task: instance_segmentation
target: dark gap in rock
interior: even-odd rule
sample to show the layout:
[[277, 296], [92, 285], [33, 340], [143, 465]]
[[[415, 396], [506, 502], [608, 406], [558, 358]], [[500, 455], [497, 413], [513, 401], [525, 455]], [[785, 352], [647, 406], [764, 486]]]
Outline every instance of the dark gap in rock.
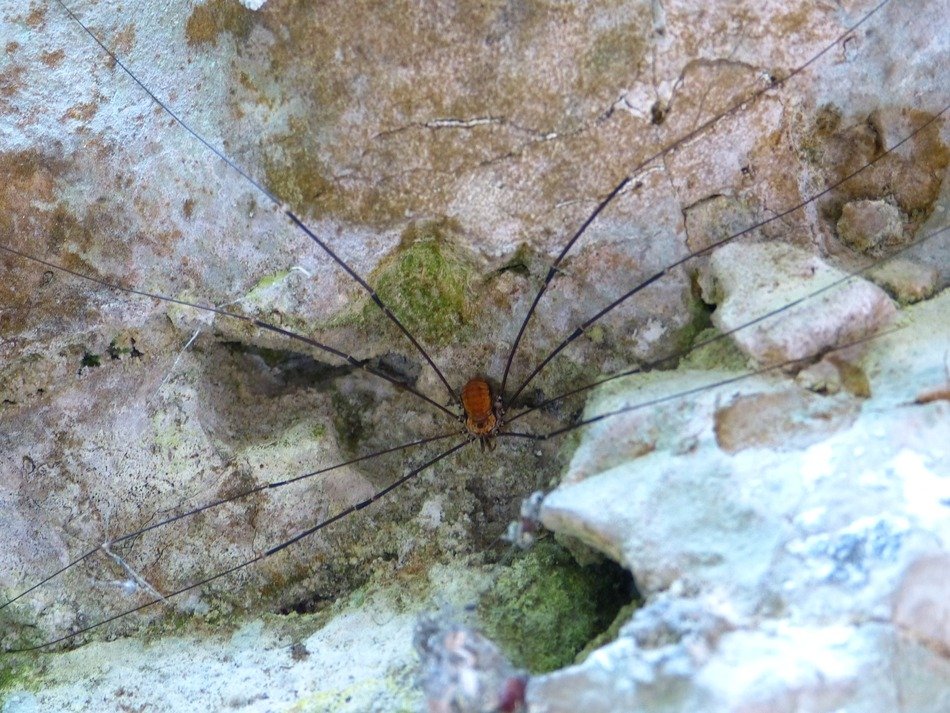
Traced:
[[415, 385], [422, 372], [422, 366], [405, 355], [397, 352], [388, 352], [378, 358], [367, 360], [368, 364], [390, 377], [408, 385]]
[[252, 390], [271, 396], [275, 396], [305, 388], [318, 388], [323, 383], [350, 372], [353, 368], [348, 365], [342, 366], [332, 365], [319, 361], [309, 354], [294, 351], [267, 348], [233, 341], [221, 344], [231, 354], [240, 357], [248, 369], [245, 373]]
[[101, 366], [101, 357], [98, 355], [85, 350], [81, 360], [80, 371], [84, 368], [95, 368]]

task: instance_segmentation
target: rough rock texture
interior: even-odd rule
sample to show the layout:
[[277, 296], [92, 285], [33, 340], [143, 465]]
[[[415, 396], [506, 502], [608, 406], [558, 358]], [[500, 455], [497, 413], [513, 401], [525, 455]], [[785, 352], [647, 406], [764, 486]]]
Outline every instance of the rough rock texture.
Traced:
[[416, 630], [415, 643], [422, 671], [422, 686], [425, 692], [428, 709], [431, 713], [454, 713], [458, 711], [470, 711], [519, 710], [524, 703], [524, 692], [527, 676], [515, 669], [496, 645], [478, 632], [451, 621], [443, 621], [436, 618], [424, 618]]
[[950, 559], [945, 554], [926, 558], [921, 558], [908, 569], [894, 600], [893, 621], [904, 633], [945, 656], [950, 655], [950, 610], [945, 593], [945, 585], [950, 575]]
[[[812, 58], [872, 6], [866, 1], [789, 10], [786, 3], [675, 3], [386, 5], [355, 14], [350, 3], [268, 2], [256, 13], [228, 0], [204, 3], [70, 4], [153, 92], [290, 207], [381, 293], [426, 345], [455, 390], [477, 371], [500, 380], [509, 344], [553, 257], [604, 196], [643, 161], [742, 97]], [[458, 426], [443, 413], [328, 355], [228, 319], [119, 292], [4, 253], [0, 266], [0, 593], [14, 595], [98, 544], [186, 509]], [[383, 365], [440, 404], [450, 396], [416, 351], [372, 310], [358, 286], [256, 191], [173, 123], [54, 3], [16, 3], [3, 19], [0, 121], [0, 238], [2, 244], [95, 278], [254, 316]], [[508, 393], [561, 338], [630, 287], [688, 254], [797, 204], [864, 164], [933, 117], [946, 101], [942, 2], [929, 0], [913, 7], [894, 1], [804, 73], [639, 171], [563, 262], [515, 359]], [[483, 456], [474, 447], [444, 461], [386, 500], [240, 573], [98, 630], [103, 638], [139, 631], [151, 619], [173, 628], [196, 612], [222, 629], [236, 615], [292, 607], [307, 611], [362, 587], [426, 577], [434, 561], [482, 572], [523, 495], [557, 479], [562, 463], [554, 449], [514, 440]], [[142, 582], [166, 593], [244, 561], [392, 482], [396, 475], [436, 454], [441, 442], [245, 498], [109, 548], [0, 611], [2, 645], [53, 638], [148, 600]], [[945, 222], [947, 123], [940, 121], [822, 200], [753, 232], [752, 238], [792, 243], [850, 270], [865, 263], [834, 232], [844, 206], [853, 200], [889, 200], [906, 216], [905, 241]], [[606, 372], [676, 354], [705, 324], [687, 270], [673, 270], [578, 338], [524, 393], [533, 402]], [[104, 648], [82, 648], [62, 658], [17, 659], [5, 688], [29, 686], [29, 673], [49, 664], [60, 673], [33, 700], [40, 710], [67, 709], [79, 685], [104, 709], [159, 707], [165, 671], [183, 652], [123, 643], [125, 653], [88, 675]], [[277, 680], [258, 708], [347, 686], [303, 671], [291, 685]], [[945, 243], [933, 240], [905, 258], [937, 270], [937, 290], [950, 279]], [[581, 405], [578, 399], [519, 421], [519, 428], [543, 432], [569, 421]], [[411, 676], [401, 676], [395, 694], [383, 684], [353, 707], [388, 709], [405, 700]], [[413, 611], [440, 603], [437, 585], [405, 588]], [[190, 681], [197, 705], [216, 707], [215, 684]], [[856, 411], [842, 406], [826, 418], [841, 434]], [[340, 653], [322, 646], [311, 652], [313, 671]], [[411, 641], [411, 616], [385, 635]], [[209, 679], [196, 661], [172, 670]], [[405, 671], [410, 654], [379, 669]], [[286, 639], [280, 664], [294, 670]], [[814, 444], [821, 428], [800, 436]]]
[[[875, 338], [855, 365], [869, 375], [872, 397], [863, 400], [846, 393], [810, 396], [830, 404], [818, 414], [785, 398], [787, 427], [775, 429], [775, 417], [754, 411], [763, 396], [801, 392], [794, 380], [761, 375], [594, 425], [576, 452], [564, 485], [544, 499], [541, 522], [559, 533], [573, 535], [633, 570], [647, 603], [610, 643], [576, 666], [534, 680], [528, 690], [533, 711], [839, 710], [856, 711], [942, 711], [950, 707], [950, 665], [945, 588], [950, 541], [950, 402], [913, 403], [920, 389], [947, 382], [944, 361], [950, 338], [950, 291], [904, 311], [900, 330]], [[707, 373], [631, 376], [587, 404], [588, 416], [649, 400], [651, 396], [730, 376]], [[720, 431], [722, 413], [739, 400], [750, 415], [742, 447], [724, 448]], [[821, 422], [824, 437], [802, 441], [796, 429]], [[627, 444], [631, 432], [647, 443]]]
[[889, 245], [900, 244], [903, 238], [903, 226], [907, 216], [902, 216], [897, 207], [885, 201], [858, 200], [844, 205], [837, 227], [838, 235], [843, 242], [856, 251], [872, 254], [878, 253]]
[[939, 273], [936, 267], [909, 260], [894, 258], [886, 262], [869, 272], [869, 276], [878, 284], [890, 293], [901, 303], [911, 303], [931, 297], [936, 291], [939, 280]]
[[[239, 626], [191, 624], [175, 634], [145, 639], [129, 637], [109, 642], [96, 642], [63, 654], [45, 657], [43, 674], [4, 690], [3, 713], [33, 713], [78, 710], [122, 711], [130, 705], [156, 711], [181, 710], [238, 710], [259, 713], [270, 711], [386, 711], [419, 709], [423, 697], [418, 688], [419, 675], [412, 637], [417, 623], [425, 611], [424, 599], [406, 604], [406, 580], [400, 579], [399, 586], [371, 594], [361, 591], [341, 600], [323, 616], [270, 616], [242, 621]], [[428, 575], [442, 605], [458, 608], [474, 596], [486, 572], [473, 568], [435, 566]]]
[[[730, 334], [742, 351], [761, 365], [773, 365], [821, 353], [825, 349], [856, 341], [877, 331], [886, 324], [894, 314], [894, 306], [882, 290], [863, 280], [844, 281], [849, 274], [835, 269], [808, 252], [782, 244], [752, 244], [732, 243], [714, 251], [700, 280], [705, 301], [717, 306], [712, 318], [715, 325], [721, 332]], [[811, 300], [801, 308], [790, 305], [824, 289], [829, 291]], [[783, 309], [779, 319], [762, 319], [769, 314]]]

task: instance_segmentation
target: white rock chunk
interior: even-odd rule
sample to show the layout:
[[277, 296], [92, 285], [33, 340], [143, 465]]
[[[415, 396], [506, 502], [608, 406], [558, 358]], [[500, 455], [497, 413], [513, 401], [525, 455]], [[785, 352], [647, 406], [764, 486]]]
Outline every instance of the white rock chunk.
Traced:
[[[614, 640], [575, 666], [532, 680], [527, 692], [532, 711], [780, 711], [927, 712], [950, 711], [950, 612], [946, 588], [950, 577], [950, 405], [943, 399], [915, 405], [912, 396], [926, 385], [945, 382], [945, 352], [950, 340], [950, 291], [904, 311], [901, 330], [871, 340], [860, 367], [871, 377], [870, 397], [813, 394], [790, 379], [766, 375], [725, 385], [700, 395], [633, 410], [589, 427], [561, 487], [546, 497], [540, 513], [544, 526], [581, 540], [629, 567], [646, 602]], [[712, 374], [666, 372], [638, 375], [604, 389], [589, 401], [586, 417], [652, 401], [655, 395], [690, 390]], [[787, 396], [788, 414], [750, 420], [740, 449], [723, 444], [719, 426], [724, 412]], [[828, 426], [800, 439], [801, 428], [824, 422]], [[789, 264], [808, 264], [792, 253]], [[835, 423], [828, 414], [847, 413]]]
[[[816, 256], [789, 245], [774, 243], [742, 244], [733, 243], [715, 250], [701, 279], [704, 300], [718, 305], [711, 318], [721, 332], [731, 332], [757, 319], [763, 319], [756, 326], [736, 332], [733, 337], [740, 349], [760, 364], [774, 364], [815, 354], [871, 334], [892, 318], [895, 309], [885, 292], [871, 283], [856, 277], [843, 282], [847, 274], [832, 267]], [[781, 318], [768, 318], [772, 312], [814, 293], [825, 286], [829, 288], [823, 295], [781, 313]]]

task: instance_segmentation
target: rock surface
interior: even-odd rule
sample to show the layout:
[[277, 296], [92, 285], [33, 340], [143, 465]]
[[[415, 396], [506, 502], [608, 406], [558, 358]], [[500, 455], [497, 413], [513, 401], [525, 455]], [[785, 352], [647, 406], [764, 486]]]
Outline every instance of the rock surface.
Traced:
[[[836, 425], [834, 417], [800, 408], [787, 413], [790, 424], [821, 420], [825, 437], [802, 442], [791, 429], [778, 429], [789, 437], [777, 441], [771, 420], [753, 415], [751, 422], [767, 434], [740, 448], [724, 449], [718, 427], [722, 412], [745, 395], [796, 392], [802, 388], [788, 378], [759, 376], [593, 426], [575, 455], [564, 484], [544, 500], [541, 522], [557, 532], [577, 538], [623, 563], [634, 573], [646, 603], [613, 641], [576, 666], [535, 679], [528, 690], [533, 711], [837, 710], [860, 711], [943, 711], [950, 705], [946, 598], [936, 583], [946, 581], [950, 536], [950, 402], [913, 403], [917, 390], [946, 380], [944, 361], [950, 338], [950, 291], [936, 298], [903, 311], [900, 330], [875, 338], [858, 364], [870, 377], [872, 396], [855, 404], [856, 416]], [[705, 372], [691, 375], [674, 373], [629, 378], [588, 403], [588, 415], [648, 401], [652, 393], [669, 393], [715, 376]], [[654, 443], [637, 445], [630, 460], [623, 454], [625, 434], [636, 432]], [[818, 396], [828, 402], [860, 401], [849, 394]]]
[[[863, 280], [844, 281], [849, 274], [833, 268], [808, 252], [778, 243], [750, 244], [732, 243], [714, 251], [700, 281], [705, 302], [718, 306], [711, 319], [720, 332], [729, 333], [742, 351], [760, 365], [767, 366], [818, 354], [829, 348], [857, 341], [881, 329], [894, 315], [894, 306], [882, 290]], [[788, 306], [824, 289], [829, 293], [818, 295], [802, 309]], [[769, 319], [767, 315], [780, 310], [779, 318]], [[832, 287], [840, 284], [840, 288], [832, 291]]]
[[864, 253], [878, 253], [888, 245], [901, 244], [903, 237], [903, 226], [906, 221], [906, 216], [902, 216], [898, 208], [885, 201], [860, 200], [850, 202], [844, 206], [837, 227], [838, 234], [842, 241], [854, 250]]
[[[111, 3], [82, 3], [73, 8], [157, 95], [289, 207], [398, 310], [457, 389], [476, 371], [500, 381], [509, 345], [554, 256], [602, 198], [635, 168], [638, 172], [562, 263], [517, 354], [507, 393], [566, 335], [622, 292], [687, 255], [802, 202], [931, 119], [946, 100], [942, 3], [930, 0], [913, 9], [894, 0], [815, 66], [639, 171], [641, 162], [737, 100], [813, 57], [873, 5], [865, 2], [794, 12], [780, 1], [709, 6], [697, 2], [380, 8], [355, 20], [351, 4], [268, 2], [254, 14], [233, 0], [148, 4], [120, 14]], [[86, 550], [183, 510], [457, 427], [452, 418], [333, 357], [227, 318], [113, 291], [5, 253], [0, 266], [0, 593], [14, 596]], [[236, 710], [387, 709], [418, 704], [411, 640], [416, 613], [450, 602], [463, 609], [475, 596], [467, 577], [489, 582], [500, 536], [526, 493], [557, 481], [563, 463], [555, 449], [511, 440], [484, 457], [473, 447], [430, 469], [391, 497], [233, 576], [97, 630], [100, 639], [140, 634], [151, 621], [176, 635], [147, 645], [133, 637], [0, 665], [0, 699], [8, 710], [68, 710], [82, 698], [102, 710], [174, 708], [167, 680], [178, 680], [185, 710], [226, 704]], [[0, 239], [3, 244], [95, 278], [263, 319], [386, 368], [441, 405], [449, 394], [419, 354], [373, 311], [359, 288], [318, 246], [169, 118], [53, 3], [12, 9], [0, 32], [5, 50], [0, 112], [15, 119], [0, 126]], [[145, 585], [167, 593], [255, 556], [386, 485], [439, 451], [440, 442], [241, 499], [103, 551], [0, 611], [1, 644], [56, 637], [148, 601]], [[771, 513], [732, 499], [726, 473], [693, 477], [696, 492], [720, 498], [737, 521], [710, 521], [716, 547], [743, 546], [743, 525], [759, 533], [748, 569], [734, 558], [711, 556], [698, 535], [678, 551], [658, 536], [673, 524], [655, 517], [656, 533], [642, 533], [671, 561], [653, 573], [616, 536], [633, 517], [622, 511], [597, 542], [632, 568], [646, 594], [657, 596], [689, 569], [724, 584], [719, 609], [699, 600], [692, 671], [706, 660], [742, 672], [741, 658], [717, 659], [723, 636], [763, 651], [772, 632], [746, 627], [762, 579], [776, 572], [757, 559], [789, 532]], [[907, 218], [905, 242], [946, 223], [947, 123], [939, 121], [839, 190], [748, 235], [802, 247], [847, 271], [866, 264], [835, 232], [843, 206], [854, 200], [891, 200]], [[691, 259], [585, 332], [523, 394], [534, 403], [593, 377], [676, 354], [706, 324], [689, 274], [701, 261]], [[786, 452], [774, 445], [788, 430], [764, 434], [729, 419], [726, 463], [775, 448], [780, 461], [847, 441], [868, 410], [842, 385], [828, 407], [814, 393], [800, 397], [808, 416]], [[669, 443], [682, 460], [711, 425], [684, 416], [667, 429], [614, 430], [616, 441], [582, 443], [567, 481], [580, 481]], [[779, 562], [829, 567], [826, 550], [843, 538], [873, 564], [876, 538], [903, 542], [890, 568], [902, 563], [915, 523], [866, 521], [817, 523]], [[917, 674], [933, 664], [932, 643], [915, 618], [929, 600], [907, 596], [899, 619], [909, 641], [898, 664]], [[904, 365], [886, 361], [895, 407], [943, 379], [929, 353], [926, 379]], [[339, 598], [341, 620], [308, 619], [302, 632], [251, 623], [259, 612], [318, 609]], [[936, 272], [935, 293], [949, 280], [946, 241], [933, 240], [903, 257]], [[580, 398], [517, 422], [526, 430], [546, 432], [571, 420]], [[656, 381], [656, 395], [705, 383], [730, 370], [711, 358], [712, 370]], [[774, 494], [749, 491], [780, 508], [803, 491], [784, 480]], [[804, 616], [791, 622], [783, 646], [824, 626]], [[247, 697], [228, 699], [222, 691], [239, 677], [247, 680]], [[696, 500], [681, 491], [661, 511], [693, 508]], [[769, 391], [740, 387], [750, 400], [787, 390], [768, 379]], [[542, 707], [553, 676], [537, 681], [532, 705]], [[181, 627], [210, 621], [213, 633], [181, 636]], [[354, 667], [372, 659], [374, 683], [355, 678]], [[807, 681], [816, 670], [802, 665], [788, 680]], [[865, 365], [876, 399], [882, 378]], [[834, 364], [811, 381], [831, 383]]]

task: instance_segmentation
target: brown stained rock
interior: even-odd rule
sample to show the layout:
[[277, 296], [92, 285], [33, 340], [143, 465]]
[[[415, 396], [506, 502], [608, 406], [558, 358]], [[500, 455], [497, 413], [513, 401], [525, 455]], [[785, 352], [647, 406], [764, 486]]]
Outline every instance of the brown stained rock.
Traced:
[[687, 243], [692, 253], [706, 249], [719, 242], [727, 239], [763, 218], [750, 206], [737, 199], [721, 195], [717, 195], [690, 206], [684, 211], [688, 238]]
[[871, 386], [867, 375], [863, 369], [844, 358], [834, 354], [827, 357], [830, 362], [836, 367], [843, 387], [847, 392], [854, 396], [861, 398], [867, 398], [871, 396]]
[[921, 558], [908, 567], [894, 599], [892, 618], [894, 622], [903, 632], [945, 656], [950, 658], [950, 598], [947, 593], [950, 580], [950, 555], [937, 555]]
[[210, 0], [195, 7], [192, 11], [186, 26], [186, 35], [191, 46], [206, 43], [216, 47], [218, 35], [225, 33], [233, 35], [235, 39], [246, 41], [254, 23], [253, 14], [248, 10], [237, 7], [237, 3], [220, 0]]
[[[819, 362], [808, 367], [799, 372], [796, 376], [797, 383], [814, 392], [824, 394], [835, 394], [843, 391], [860, 398], [868, 398], [871, 394], [871, 388], [867, 375], [861, 367], [836, 352], [827, 356]], [[860, 346], [846, 351], [860, 352]]]
[[797, 450], [825, 439], [831, 434], [849, 427], [857, 416], [859, 405], [857, 401], [833, 399], [798, 390], [738, 397], [715, 413], [715, 432], [718, 445], [727, 453], [735, 453], [750, 448], [772, 448], [778, 450]]
[[[870, 113], [862, 122], [828, 119], [828, 112], [819, 112], [813, 131], [802, 143], [802, 151], [806, 161], [819, 168], [830, 185], [853, 175], [840, 190], [822, 199], [818, 204], [826, 218], [835, 223], [842, 217], [845, 206], [854, 201], [886, 199], [897, 207], [904, 216], [911, 216], [901, 232], [905, 240], [909, 238], [937, 206], [945, 169], [950, 161], [950, 153], [937, 123], [919, 134], [900, 151], [881, 157], [883, 148], [894, 145], [910, 126], [920, 126], [934, 116], [926, 112], [884, 106]], [[919, 171], [911, 168], [915, 165], [927, 164], [931, 170]], [[891, 235], [900, 234], [889, 228], [886, 232]], [[876, 159], [872, 165], [862, 170], [872, 159]], [[893, 219], [887, 219], [887, 223], [893, 226]]]
[[939, 274], [936, 267], [919, 263], [910, 259], [896, 258], [874, 268], [868, 272], [868, 277], [894, 297], [900, 304], [911, 304], [932, 297], [938, 289]]

